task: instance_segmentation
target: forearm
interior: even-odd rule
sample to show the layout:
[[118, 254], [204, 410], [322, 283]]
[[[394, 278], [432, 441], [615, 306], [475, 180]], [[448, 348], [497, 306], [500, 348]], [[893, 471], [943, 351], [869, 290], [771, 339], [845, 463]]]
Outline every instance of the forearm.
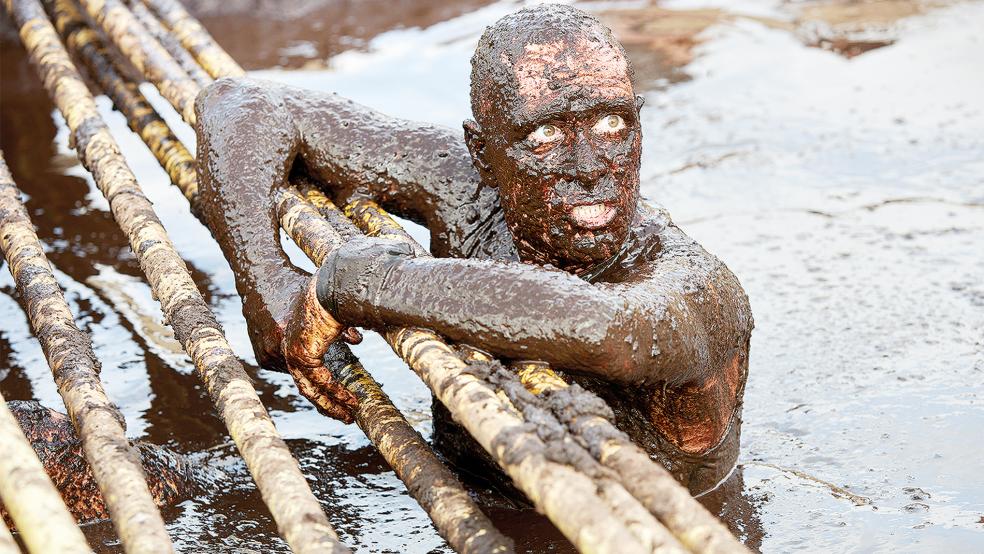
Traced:
[[[640, 269], [631, 283], [593, 285], [564, 272], [547, 270], [523, 264], [454, 259], [416, 259], [367, 251], [362, 259], [356, 251], [332, 259], [321, 269], [319, 299], [343, 324], [363, 327], [414, 326], [430, 328], [450, 338], [507, 358], [544, 360], [560, 368], [591, 374], [618, 382], [679, 384], [699, 380], [719, 369], [750, 325], [743, 293], [726, 267], [709, 257], [708, 272], [686, 267], [692, 258], [680, 255], [657, 268]], [[367, 258], [375, 260], [369, 263], [355, 261]]]
[[304, 286], [304, 275], [290, 264], [280, 245], [279, 228], [274, 217], [274, 190], [283, 186], [296, 150], [296, 138], [289, 117], [263, 89], [244, 83], [222, 80], [209, 87], [199, 98], [197, 104], [199, 123], [197, 128], [199, 184], [205, 222], [218, 242], [233, 271], [237, 288], [244, 301], [244, 312], [250, 325], [251, 336], [262, 349], [276, 352], [279, 337], [275, 336], [290, 300]]
[[615, 380], [648, 381], [649, 351], [637, 354], [624, 340], [639, 324], [636, 311], [627, 312], [623, 300], [565, 272], [550, 271], [521, 264], [473, 260], [389, 257], [379, 265], [357, 275], [330, 269], [321, 275], [339, 275], [335, 283], [323, 285], [321, 299], [343, 324], [375, 328], [394, 326], [416, 326], [429, 328], [455, 341], [465, 343], [511, 359], [537, 359], [565, 369], [588, 373]]

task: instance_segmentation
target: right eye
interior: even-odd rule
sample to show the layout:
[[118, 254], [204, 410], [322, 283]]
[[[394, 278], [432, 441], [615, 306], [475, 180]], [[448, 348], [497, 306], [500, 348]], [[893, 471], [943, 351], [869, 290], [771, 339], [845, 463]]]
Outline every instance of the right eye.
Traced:
[[528, 138], [533, 141], [541, 144], [555, 142], [563, 138], [563, 133], [556, 125], [550, 124], [545, 124], [538, 127], [528, 135]]

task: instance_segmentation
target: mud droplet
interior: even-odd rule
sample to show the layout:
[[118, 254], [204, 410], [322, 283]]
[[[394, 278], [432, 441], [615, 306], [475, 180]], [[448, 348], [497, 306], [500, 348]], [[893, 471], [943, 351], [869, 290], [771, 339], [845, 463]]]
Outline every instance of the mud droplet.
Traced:
[[916, 502], [907, 505], [903, 507], [903, 510], [910, 513], [916, 513], [925, 512], [929, 510], [929, 506], [927, 504]]

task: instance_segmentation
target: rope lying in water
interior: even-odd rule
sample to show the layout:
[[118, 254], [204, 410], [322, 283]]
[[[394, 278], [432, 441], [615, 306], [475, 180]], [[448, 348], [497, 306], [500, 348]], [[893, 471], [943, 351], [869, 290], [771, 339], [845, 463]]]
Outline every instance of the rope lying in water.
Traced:
[[181, 43], [195, 58], [206, 72], [214, 78], [218, 76], [233, 77], [244, 76], [245, 72], [214, 40], [204, 27], [194, 18], [189, 14], [179, 2], [172, 0], [142, 0], [146, 5], [160, 17], [161, 21], [177, 36]]
[[143, 27], [157, 40], [179, 65], [194, 81], [199, 87], [205, 87], [212, 81], [211, 77], [205, 72], [191, 54], [180, 42], [173, 33], [168, 30], [146, 6], [138, 1], [133, 1], [129, 5], [134, 15]]
[[[527, 495], [552, 518], [578, 547], [587, 551], [624, 552], [643, 552], [652, 550], [642, 544], [628, 528], [622, 518], [611, 512], [596, 513], [593, 507], [603, 503], [592, 480], [568, 466], [548, 461], [544, 454], [545, 448], [532, 430], [523, 427], [523, 419], [488, 386], [473, 376], [461, 375], [467, 366], [435, 335], [433, 342], [443, 346], [457, 365], [447, 377], [458, 378], [481, 388], [485, 395], [485, 402], [475, 402], [480, 393], [476, 390], [470, 398], [442, 395], [438, 390], [448, 390], [425, 378], [428, 384], [449, 407], [456, 418], [473, 423], [465, 426], [475, 434], [477, 427], [485, 427], [485, 448], [492, 449], [492, 440], [501, 440], [513, 447], [513, 454], [523, 452], [521, 461], [504, 464], [515, 481], [525, 484]], [[155, 47], [142, 48], [147, 37], [129, 22], [100, 26], [135, 66], [153, 63]], [[188, 81], [174, 62], [154, 67], [154, 71], [147, 76], [183, 115], [191, 111], [180, 94], [166, 83]], [[422, 346], [426, 348], [432, 341], [428, 335], [412, 331], [407, 334], [389, 336], [391, 344], [406, 361]], [[116, 1], [93, 2], [87, 11], [97, 19], [100, 12], [110, 10], [118, 15], [124, 13]], [[441, 360], [424, 357], [425, 369]], [[523, 449], [524, 440], [536, 446], [530, 449]], [[210, 72], [214, 77], [223, 76], [214, 68]], [[314, 242], [324, 245], [324, 234]], [[194, 119], [184, 115], [188, 124], [194, 124]], [[583, 507], [579, 510], [572, 510], [571, 505]], [[441, 372], [436, 370], [427, 375], [437, 375]], [[123, 15], [121, 21], [133, 20]], [[527, 456], [527, 450], [537, 451]], [[143, 36], [144, 41], [132, 40]], [[84, 6], [91, 0], [83, 0]]]
[[99, 378], [99, 364], [93, 352], [90, 338], [75, 325], [73, 315], [60, 289], [16, 187], [4, 162], [0, 156], [0, 245], [25, 307], [31, 326], [40, 342], [69, 415], [82, 442], [83, 450], [111, 514], [118, 534], [127, 552], [148, 554], [174, 552], [162, 518], [148, 488], [139, 455], [126, 438], [122, 415], [107, 397]]
[[[62, 499], [8, 407], [5, 400], [0, 395], [0, 443], [3, 447], [3, 453], [0, 457], [0, 498], [31, 553], [42, 553], [87, 554], [91, 552], [81, 531], [63, 503]], [[15, 546], [13, 552], [20, 552]]]
[[194, 100], [199, 89], [197, 85], [170, 55], [159, 42], [153, 39], [137, 20], [127, 7], [117, 0], [84, 0], [79, 3], [87, 13], [125, 54], [136, 69], [162, 91], [163, 95], [187, 122], [193, 122], [195, 118], [194, 107]]
[[187, 267], [172, 245], [149, 200], [144, 195], [97, 110], [92, 96], [60, 43], [56, 32], [36, 0], [4, 0], [8, 11], [14, 18], [27, 51], [53, 101], [66, 120], [80, 160], [93, 175], [98, 187], [107, 199], [115, 219], [128, 238], [132, 249], [176, 337], [194, 361], [197, 370], [252, 475], [282, 534], [295, 552], [344, 552], [348, 549], [341, 544], [286, 445], [277, 432], [240, 362], [226, 340], [218, 323], [191, 278]]
[[[339, 342], [331, 350], [333, 370], [360, 401], [356, 416], [357, 422], [431, 518], [439, 531], [452, 547], [461, 552], [512, 552], [511, 542], [497, 531], [453, 475], [441, 462], [423, 439], [413, 428], [345, 345]], [[194, 159], [142, 95], [136, 85], [125, 80], [111, 63], [109, 51], [69, 0], [56, 0], [54, 12], [55, 22], [71, 52], [89, 68], [93, 78], [110, 96], [119, 110], [125, 115], [130, 126], [147, 144], [177, 186], [188, 199], [194, 212], [199, 213], [198, 185]], [[349, 223], [354, 233], [359, 231]]]
[[[620, 476], [620, 482], [672, 531], [680, 541], [695, 552], [743, 552], [747, 551], [724, 526], [689, 495], [662, 466], [652, 461], [647, 454], [614, 427], [608, 419], [590, 414], [566, 418], [564, 423], [581, 445], [595, 455], [600, 462]], [[182, 41], [193, 52], [225, 53], [208, 34], [178, 3], [171, 0], [142, 0], [163, 18], [194, 29], [194, 38]], [[526, 386], [538, 394], [561, 396], [569, 386], [543, 363], [530, 363], [515, 368]], [[391, 235], [409, 239], [401, 227], [375, 205], [375, 209], [362, 210], [363, 230], [387, 230]], [[199, 62], [214, 77], [243, 75], [242, 70], [226, 54], [216, 62], [199, 58]], [[322, 243], [309, 245], [309, 251], [316, 253], [311, 259], [318, 259], [332, 241], [325, 239]], [[322, 215], [330, 215], [338, 210], [325, 199], [319, 207]], [[347, 207], [346, 214], [358, 222], [360, 218]], [[301, 243], [304, 237], [294, 236], [295, 241]], [[585, 391], [579, 392], [601, 402]], [[414, 248], [419, 252], [424, 250], [417, 244]]]

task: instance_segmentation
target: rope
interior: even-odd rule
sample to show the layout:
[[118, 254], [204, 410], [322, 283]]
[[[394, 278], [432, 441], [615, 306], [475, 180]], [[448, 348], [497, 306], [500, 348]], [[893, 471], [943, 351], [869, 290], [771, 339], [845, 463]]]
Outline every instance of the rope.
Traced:
[[[214, 315], [196, 287], [184, 262], [173, 247], [150, 202], [143, 193], [96, 108], [93, 98], [58, 39], [57, 34], [36, 0], [5, 0], [5, 5], [15, 20], [22, 40], [50, 95], [67, 123], [80, 160], [93, 175], [98, 187], [107, 199], [115, 219], [126, 236], [176, 337], [194, 361], [197, 371], [247, 465], [284, 538], [295, 552], [344, 552], [348, 549], [341, 544], [285, 443], [281, 439], [242, 366], [225, 337]], [[88, 2], [105, 23], [114, 23], [113, 15], [122, 11], [106, 9], [104, 3]]]

